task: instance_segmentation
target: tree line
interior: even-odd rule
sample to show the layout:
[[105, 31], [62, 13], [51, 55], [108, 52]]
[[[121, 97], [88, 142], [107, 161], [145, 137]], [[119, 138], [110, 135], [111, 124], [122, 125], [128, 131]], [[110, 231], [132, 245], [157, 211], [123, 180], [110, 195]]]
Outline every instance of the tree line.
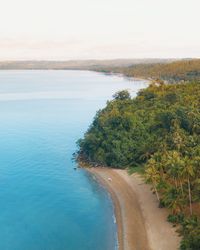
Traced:
[[152, 183], [153, 189], [161, 207], [167, 207], [172, 211], [167, 219], [175, 224], [179, 223], [182, 225], [179, 231], [183, 238], [180, 248], [183, 250], [190, 249], [195, 250], [200, 249], [200, 83], [196, 81], [184, 83], [165, 84], [161, 81], [154, 82], [147, 88], [139, 92], [136, 98], [132, 98], [127, 90], [120, 91], [113, 96], [113, 100], [107, 102], [107, 106], [103, 109], [98, 111], [91, 125], [83, 138], [78, 141], [79, 150], [77, 155], [78, 160], [90, 163], [95, 166], [101, 165], [110, 167], [121, 168], [127, 168], [131, 171], [138, 169], [144, 173], [146, 181]]
[[191, 60], [180, 60], [172, 62], [164, 63], [166, 62], [158, 63], [150, 63], [136, 64], [131, 66], [125, 67], [102, 67], [96, 70], [106, 72], [121, 73], [129, 77], [147, 78], [156, 79], [156, 78], [164, 80], [169, 82], [184, 81], [193, 81], [200, 80], [200, 59], [193, 59]]

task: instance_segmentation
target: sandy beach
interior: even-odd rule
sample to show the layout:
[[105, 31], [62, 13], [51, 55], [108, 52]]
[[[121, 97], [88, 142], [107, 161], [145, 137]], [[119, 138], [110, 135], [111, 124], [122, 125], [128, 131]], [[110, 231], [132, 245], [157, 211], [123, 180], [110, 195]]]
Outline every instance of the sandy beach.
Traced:
[[179, 246], [180, 239], [171, 224], [166, 221], [169, 212], [166, 208], [158, 209], [158, 203], [154, 194], [152, 193], [150, 185], [146, 184], [138, 174], [128, 175], [126, 171], [106, 168], [90, 168], [88, 171], [94, 174], [102, 184], [106, 186], [106, 187], [111, 194], [115, 208], [115, 212], [118, 228], [118, 232], [119, 250], [176, 250]]

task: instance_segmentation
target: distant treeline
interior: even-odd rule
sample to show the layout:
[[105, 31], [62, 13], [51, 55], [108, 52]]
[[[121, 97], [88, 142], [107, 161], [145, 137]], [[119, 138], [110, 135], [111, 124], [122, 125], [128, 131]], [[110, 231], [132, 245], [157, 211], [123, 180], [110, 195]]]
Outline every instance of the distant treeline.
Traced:
[[186, 60], [164, 59], [116, 59], [114, 60], [82, 60], [60, 61], [0, 61], [0, 70], [7, 70], [11, 69], [22, 70], [81, 70], [87, 70], [98, 71], [108, 73], [120, 73], [124, 75], [129, 77], [133, 77], [153, 79], [160, 79], [165, 80], [171, 82], [193, 80], [200, 80], [200, 59]]
[[139, 64], [126, 67], [102, 67], [101, 69], [97, 69], [97, 70], [105, 72], [121, 73], [129, 77], [148, 78], [154, 79], [158, 78], [164, 80], [172, 82], [177, 81], [200, 80], [200, 59], [194, 59], [192, 60], [184, 60], [176, 61], [168, 63], [161, 63]]
[[57, 61], [48, 61], [44, 60], [38, 61], [31, 60], [25, 61], [0, 61], [0, 69], [5, 70], [13, 69], [14, 70], [47, 70], [66, 70], [70, 69], [83, 70], [93, 70], [111, 67], [127, 67], [134, 64], [139, 64], [160, 63], [172, 61], [172, 59], [114, 59], [112, 60], [75, 60], [61, 61], [63, 60]]
[[187, 83], [163, 84], [153, 83], [146, 89], [140, 91], [137, 97], [132, 99], [128, 91], [124, 90], [115, 94], [113, 100], [109, 101], [104, 109], [98, 111], [91, 125], [83, 138], [78, 141], [79, 150], [77, 156], [79, 161], [85, 161], [90, 163], [95, 166], [99, 165], [118, 168], [128, 168], [133, 171], [138, 168], [144, 172], [145, 177], [148, 182], [152, 183], [153, 189], [161, 206], [168, 207], [171, 211], [171, 215], [167, 218], [175, 224], [179, 222], [182, 226], [179, 231], [183, 238], [181, 245], [182, 250], [200, 250], [200, 83], [196, 82]]

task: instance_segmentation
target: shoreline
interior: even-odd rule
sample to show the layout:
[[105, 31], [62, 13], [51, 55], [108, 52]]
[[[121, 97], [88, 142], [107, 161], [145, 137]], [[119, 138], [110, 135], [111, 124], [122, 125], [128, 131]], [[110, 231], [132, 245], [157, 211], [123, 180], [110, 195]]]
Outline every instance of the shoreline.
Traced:
[[88, 172], [94, 175], [100, 183], [100, 184], [104, 186], [109, 193], [110, 193], [113, 204], [114, 210], [114, 214], [116, 219], [117, 229], [117, 240], [118, 250], [124, 250], [123, 237], [123, 227], [121, 210], [119, 201], [117, 197], [115, 192], [114, 191], [110, 186], [106, 180], [100, 175], [96, 169], [92, 168], [85, 168]]
[[179, 248], [180, 238], [176, 232], [176, 228], [173, 228], [171, 224], [167, 220], [168, 210], [165, 208], [159, 208], [156, 198], [152, 193], [150, 185], [146, 184], [138, 174], [128, 175], [126, 170], [122, 170], [100, 167], [94, 167], [85, 169], [87, 171], [94, 175], [110, 194], [114, 205], [114, 209], [117, 225], [118, 245], [120, 250], [175, 250]]

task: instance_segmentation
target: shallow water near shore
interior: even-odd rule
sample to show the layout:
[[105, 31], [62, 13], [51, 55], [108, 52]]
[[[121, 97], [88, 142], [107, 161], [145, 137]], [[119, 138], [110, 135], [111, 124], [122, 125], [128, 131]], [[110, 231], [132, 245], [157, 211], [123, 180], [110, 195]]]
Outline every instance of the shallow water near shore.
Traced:
[[0, 195], [0, 233], [1, 237], [0, 244], [0, 249], [5, 250], [105, 250], [116, 249], [116, 226], [113, 213], [113, 206], [110, 197], [104, 188], [100, 186], [93, 176], [81, 169], [74, 170], [75, 164], [72, 160], [72, 155], [76, 148], [76, 142], [88, 128], [97, 110], [104, 107], [107, 101], [117, 90], [130, 89], [133, 96], [140, 89], [146, 87], [146, 83], [142, 81], [130, 81], [121, 77], [86, 71], [23, 71], [0, 71]]

